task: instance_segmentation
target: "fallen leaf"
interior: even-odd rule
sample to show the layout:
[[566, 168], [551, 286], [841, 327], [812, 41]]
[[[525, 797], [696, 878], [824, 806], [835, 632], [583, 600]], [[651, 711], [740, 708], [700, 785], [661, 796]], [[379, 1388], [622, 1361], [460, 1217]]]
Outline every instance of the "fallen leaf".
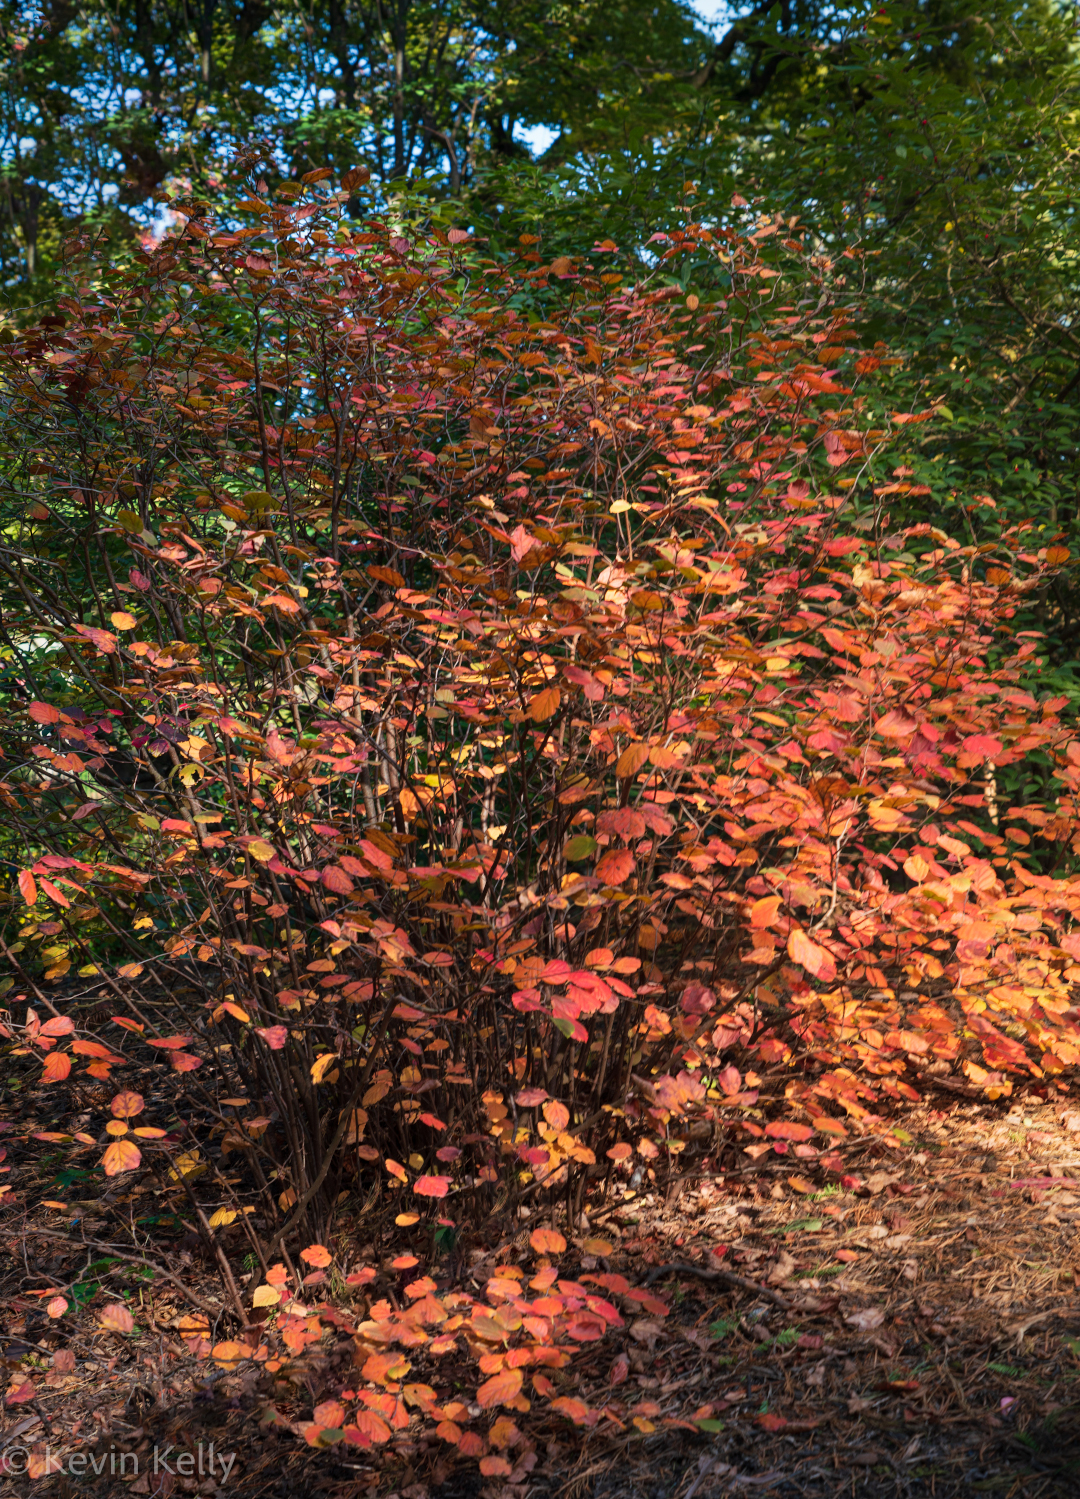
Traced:
[[845, 1321], [857, 1331], [862, 1332], [869, 1332], [881, 1326], [885, 1320], [884, 1310], [879, 1307], [868, 1307], [845, 1315]]
[[112, 1303], [105, 1306], [101, 1311], [98, 1319], [102, 1327], [108, 1331], [123, 1334], [129, 1334], [134, 1330], [135, 1324], [132, 1314], [123, 1303]]
[[521, 1368], [510, 1368], [503, 1370], [482, 1384], [476, 1392], [476, 1403], [483, 1409], [489, 1409], [496, 1405], [510, 1403], [519, 1396], [524, 1382]]
[[561, 1234], [554, 1230], [543, 1228], [538, 1228], [531, 1233], [529, 1242], [534, 1251], [543, 1255], [560, 1255], [565, 1252], [567, 1246], [565, 1238]]

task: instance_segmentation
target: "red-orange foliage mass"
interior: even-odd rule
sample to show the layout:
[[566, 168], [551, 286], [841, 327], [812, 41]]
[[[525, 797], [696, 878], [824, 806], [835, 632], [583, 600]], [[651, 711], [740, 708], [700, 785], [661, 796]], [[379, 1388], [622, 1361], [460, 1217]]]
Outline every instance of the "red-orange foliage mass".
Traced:
[[[836, 1142], [852, 1132], [889, 1134], [893, 1103], [919, 1096], [924, 1074], [958, 1072], [996, 1097], [1016, 1074], [1053, 1078], [1080, 1058], [1070, 987], [1080, 975], [1080, 883], [1062, 872], [1079, 832], [1080, 744], [1036, 684], [1037, 640], [1012, 631], [1014, 609], [1066, 556], [1021, 527], [988, 553], [924, 525], [890, 530], [888, 504], [904, 483], [872, 480], [896, 434], [928, 413], [881, 415], [883, 352], [857, 349], [854, 310], [834, 301], [830, 267], [800, 243], [695, 226], [657, 248], [657, 271], [634, 281], [607, 243], [587, 262], [495, 264], [463, 233], [335, 230], [336, 194], [302, 203], [250, 197], [232, 228], [203, 213], [129, 272], [76, 261], [57, 316], [0, 349], [7, 439], [22, 451], [21, 519], [0, 564], [22, 614], [5, 618], [28, 699], [6, 738], [5, 807], [27, 850], [8, 911], [21, 921], [9, 1037], [60, 1084], [74, 1067], [116, 1084], [105, 1173], [146, 1171], [193, 1202], [198, 1164], [207, 1235], [236, 1220], [266, 1268], [284, 1246], [324, 1239], [342, 1187], [372, 1187], [447, 1225], [564, 1199], [571, 1229], [592, 1185], [684, 1153], [716, 1160], [725, 1141], [839, 1172]], [[317, 1410], [308, 1440], [382, 1444], [418, 1410], [491, 1475], [514, 1473], [527, 1456], [510, 1418], [471, 1428], [466, 1406], [406, 1380], [411, 1361], [467, 1343], [478, 1359], [480, 1408], [526, 1410], [529, 1390], [578, 1422], [600, 1418], [544, 1375], [634, 1309], [665, 1307], [612, 1274], [569, 1283], [542, 1259], [527, 1289], [519, 1267], [502, 1267], [480, 1300], [419, 1277], [360, 1321], [309, 1303], [281, 1264], [254, 1278], [236, 1307], [270, 1307], [284, 1350], [296, 1354], [333, 1321], [363, 1349], [358, 1394]], [[159, 1127], [133, 1086], [153, 1066], [219, 1121], [214, 1146]], [[93, 1034], [66, 1016], [61, 979], [94, 970], [115, 1017]], [[676, 276], [705, 256], [726, 270], [727, 296], [687, 300]], [[1037, 752], [1045, 790], [1038, 805], [1009, 806], [1009, 770]], [[226, 1367], [270, 1347], [226, 1342], [213, 1352]], [[30, 669], [43, 637], [53, 644], [47, 693]], [[786, 1108], [770, 1121], [759, 1101], [763, 1075]], [[36, 972], [53, 1019], [25, 1007]], [[205, 1354], [208, 1324], [193, 1317], [184, 1336]], [[560, 1234], [537, 1231], [535, 1252], [559, 1254]]]

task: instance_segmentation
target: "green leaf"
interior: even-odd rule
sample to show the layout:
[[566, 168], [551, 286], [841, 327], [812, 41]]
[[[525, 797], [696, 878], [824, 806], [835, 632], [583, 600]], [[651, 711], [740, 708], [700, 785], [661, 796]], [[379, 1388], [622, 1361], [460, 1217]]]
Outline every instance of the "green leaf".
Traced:
[[819, 1218], [807, 1218], [798, 1220], [774, 1230], [775, 1233], [808, 1232], [820, 1231], [823, 1226], [823, 1220]]
[[595, 853], [598, 846], [595, 839], [590, 836], [582, 834], [571, 838], [564, 847], [564, 857], [570, 861], [581, 861], [591, 858]]

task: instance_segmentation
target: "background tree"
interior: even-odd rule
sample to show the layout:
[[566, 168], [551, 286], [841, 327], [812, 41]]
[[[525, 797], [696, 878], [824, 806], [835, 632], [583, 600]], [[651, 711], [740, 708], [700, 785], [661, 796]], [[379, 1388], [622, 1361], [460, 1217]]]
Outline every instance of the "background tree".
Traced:
[[475, 184], [489, 162], [527, 157], [518, 131], [533, 124], [551, 124], [574, 138], [599, 116], [623, 119], [658, 80], [684, 75], [700, 63], [708, 43], [687, 6], [668, 0], [654, 6], [475, 0], [325, 0], [178, 5], [156, 0], [40, 6], [8, 0], [0, 14], [4, 52], [0, 97], [6, 207], [0, 265], [17, 299], [47, 289], [62, 226], [99, 222], [121, 237], [147, 231], [155, 217], [153, 201], [171, 182], [203, 192], [218, 189], [220, 172], [237, 144], [255, 138], [267, 141], [267, 172], [296, 176], [328, 161], [340, 171], [363, 161], [386, 190], [417, 180], [452, 196]]

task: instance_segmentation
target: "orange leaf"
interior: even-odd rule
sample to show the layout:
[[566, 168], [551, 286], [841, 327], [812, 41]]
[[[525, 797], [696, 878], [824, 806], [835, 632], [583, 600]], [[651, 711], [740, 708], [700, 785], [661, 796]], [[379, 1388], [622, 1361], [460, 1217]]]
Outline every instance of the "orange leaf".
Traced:
[[51, 1019], [42, 1025], [39, 1034], [45, 1037], [57, 1037], [74, 1033], [75, 1026], [72, 1020], [66, 1016], [59, 1016]]
[[41, 1082], [50, 1083], [64, 1080], [70, 1074], [72, 1065], [71, 1058], [67, 1053], [52, 1051], [45, 1057]]
[[827, 982], [831, 981], [837, 976], [835, 962], [831, 954], [823, 947], [816, 943], [800, 928], [794, 928], [788, 936], [787, 950], [791, 958], [813, 976]]
[[63, 908], [69, 908], [71, 903], [67, 896], [60, 890], [56, 884], [43, 876], [41, 876], [40, 881], [41, 889], [51, 901]]
[[378, 566], [369, 566], [367, 569], [368, 575], [376, 581], [382, 582], [394, 588], [402, 588], [406, 586], [406, 580], [398, 571], [390, 567]]
[[35, 904], [38, 898], [36, 884], [33, 874], [27, 870], [22, 870], [18, 876], [18, 887], [26, 904], [31, 906]]
[[503, 1457], [494, 1454], [490, 1454], [481, 1458], [479, 1465], [481, 1474], [485, 1476], [494, 1476], [509, 1477], [513, 1471], [510, 1463]]
[[551, 1402], [551, 1408], [565, 1416], [576, 1425], [584, 1425], [590, 1414], [590, 1410], [587, 1404], [576, 1398], [561, 1396]]
[[391, 1429], [385, 1420], [374, 1411], [361, 1409], [357, 1413], [354, 1426], [346, 1428], [346, 1441], [350, 1440], [349, 1432], [355, 1430], [362, 1440], [356, 1445], [367, 1445], [371, 1442], [383, 1444], [389, 1441], [392, 1434]]
[[145, 1105], [144, 1098], [138, 1093], [127, 1091], [122, 1091], [113, 1098], [110, 1105], [110, 1110], [114, 1117], [120, 1119], [129, 1119], [141, 1113]]
[[481, 1385], [476, 1393], [476, 1402], [483, 1409], [489, 1409], [498, 1404], [508, 1404], [517, 1398], [521, 1391], [523, 1382], [523, 1375], [521, 1369], [505, 1369]]
[[634, 871], [635, 865], [634, 857], [627, 849], [606, 851], [595, 867], [594, 872], [595, 876], [610, 885], [619, 885], [626, 881]]
[[231, 1370], [236, 1368], [240, 1362], [251, 1355], [251, 1348], [247, 1345], [232, 1341], [224, 1341], [215, 1345], [211, 1352], [212, 1359], [224, 1369]]
[[313, 1408], [312, 1421], [323, 1427], [335, 1429], [341, 1427], [345, 1418], [345, 1408], [340, 1402], [333, 1400], [328, 1400]]
[[637, 743], [629, 746], [620, 756], [615, 767], [616, 776], [621, 779], [626, 779], [636, 775], [649, 758], [649, 748], [646, 744]]
[[816, 1189], [814, 1184], [805, 1177], [797, 1175], [793, 1175], [788, 1178], [788, 1183], [793, 1189], [802, 1194], [808, 1194], [813, 1193]]
[[552, 717], [557, 711], [561, 701], [559, 689], [554, 685], [541, 691], [532, 698], [528, 706], [529, 717], [536, 723], [543, 722]]
[[752, 906], [750, 916], [751, 926], [756, 929], [768, 928], [775, 920], [781, 904], [781, 897], [773, 895], [756, 900]]
[[557, 1255], [565, 1252], [567, 1246], [565, 1238], [555, 1230], [538, 1228], [531, 1233], [529, 1243], [536, 1253], [546, 1255], [553, 1254]]
[[813, 1131], [810, 1127], [804, 1124], [787, 1121], [775, 1121], [766, 1125], [765, 1134], [771, 1138], [792, 1141], [806, 1141], [812, 1137]]
[[104, 1154], [102, 1162], [105, 1176], [112, 1176], [136, 1169], [141, 1161], [141, 1152], [129, 1139], [119, 1139], [109, 1145]]
[[313, 1267], [320, 1268], [328, 1266], [332, 1261], [332, 1256], [325, 1246], [315, 1243], [300, 1251], [300, 1258]]
[[570, 1117], [567, 1107], [556, 1100], [548, 1100], [543, 1106], [543, 1114], [546, 1121], [553, 1129], [564, 1131], [569, 1123]]

